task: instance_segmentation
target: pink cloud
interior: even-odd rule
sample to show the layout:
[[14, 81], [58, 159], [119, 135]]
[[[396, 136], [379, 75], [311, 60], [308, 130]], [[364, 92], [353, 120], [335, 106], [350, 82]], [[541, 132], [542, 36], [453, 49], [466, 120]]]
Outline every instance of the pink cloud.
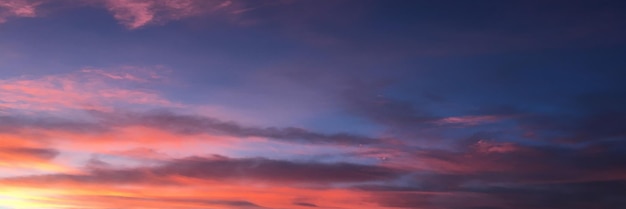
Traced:
[[41, 0], [0, 0], [0, 23], [6, 22], [8, 18], [15, 17], [35, 17], [39, 16], [38, 11], [46, 3], [61, 3], [71, 7], [79, 7], [89, 5], [99, 7], [103, 7], [111, 13], [116, 20], [129, 29], [137, 29], [152, 24], [162, 24], [167, 22], [191, 17], [218, 13], [229, 16], [241, 14], [254, 9], [246, 6], [242, 3], [232, 0], [87, 0], [65, 1]]
[[143, 1], [121, 0], [110, 0], [106, 1], [107, 9], [113, 13], [114, 17], [127, 27], [132, 29], [140, 27], [152, 21], [154, 17], [154, 13], [151, 9], [154, 3], [152, 3], [149, 1]]
[[113, 81], [126, 82], [135, 82], [146, 81], [149, 79], [154, 79], [152, 72], [146, 76], [141, 76], [128, 71], [119, 72], [115, 71], [108, 71], [93, 69], [88, 69], [80, 72], [65, 74], [45, 76], [36, 78], [28, 78], [24, 77], [8, 79], [0, 79], [0, 108], [14, 110], [31, 112], [44, 111], [77, 110], [86, 109], [106, 111], [121, 105], [123, 106], [132, 105], [151, 105], [161, 107], [175, 107], [180, 105], [163, 97], [158, 93], [140, 89], [136, 89], [126, 88], [115, 85]]
[[[149, 24], [161, 23], [174, 20], [216, 12], [223, 9], [236, 8], [234, 3], [230, 0], [205, 0], [201, 1], [195, 0], [104, 0], [104, 5], [120, 23], [131, 29], [136, 29]], [[241, 10], [239, 8], [235, 10]]]
[[0, 23], [5, 22], [7, 18], [12, 17], [33, 17], [37, 16], [36, 8], [41, 3], [40, 1], [22, 0], [0, 0]]
[[491, 142], [484, 140], [479, 140], [474, 146], [477, 152], [482, 153], [505, 153], [517, 151], [521, 148], [520, 147], [513, 143], [501, 143]]

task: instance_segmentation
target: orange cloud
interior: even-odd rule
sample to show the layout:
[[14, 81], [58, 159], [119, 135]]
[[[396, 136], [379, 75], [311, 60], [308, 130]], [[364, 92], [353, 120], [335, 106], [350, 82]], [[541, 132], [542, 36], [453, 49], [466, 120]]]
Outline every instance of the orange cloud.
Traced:
[[[368, 193], [356, 190], [336, 189], [323, 189], [288, 187], [270, 184], [260, 185], [245, 185], [194, 179], [174, 176], [166, 180], [178, 182], [175, 184], [122, 185], [110, 184], [94, 185], [72, 182], [50, 182], [48, 187], [39, 187], [35, 184], [12, 182], [3, 182], [5, 186], [0, 189], [5, 196], [13, 197], [16, 201], [21, 201], [23, 205], [44, 205], [48, 208], [72, 208], [89, 206], [89, 208], [114, 208], [122, 205], [126, 208], [142, 208], [146, 209], [159, 208], [277, 208], [309, 208], [313, 205], [323, 208], [382, 208], [375, 203], [362, 200], [368, 197]], [[14, 205], [4, 205], [0, 201], [0, 206], [16, 206]]]
[[48, 147], [45, 144], [8, 134], [0, 134], [1, 143], [0, 144], [0, 176], [10, 176], [23, 175], [24, 173], [43, 172], [73, 172], [74, 170], [67, 165], [53, 160], [60, 154], [60, 151], [56, 149]]

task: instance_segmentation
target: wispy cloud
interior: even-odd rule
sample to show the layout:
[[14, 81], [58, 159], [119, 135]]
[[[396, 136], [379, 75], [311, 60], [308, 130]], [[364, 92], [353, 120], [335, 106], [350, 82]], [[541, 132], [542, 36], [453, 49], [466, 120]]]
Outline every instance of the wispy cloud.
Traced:
[[211, 180], [220, 180], [240, 182], [273, 183], [312, 185], [354, 182], [365, 182], [392, 179], [401, 175], [402, 171], [378, 166], [343, 163], [326, 164], [322, 163], [302, 162], [304, 163], [260, 158], [240, 159], [233, 159], [222, 156], [214, 156], [209, 158], [205, 157], [193, 157], [171, 160], [160, 166], [128, 169], [96, 169], [85, 175], [76, 175], [56, 174], [19, 178], [14, 180], [23, 181], [49, 181], [106, 184], [148, 184], [171, 181], [176, 182], [174, 177], [179, 176]]
[[148, 77], [144, 76], [142, 77], [129, 71], [111, 72], [107, 72], [95, 69], [85, 69], [80, 72], [67, 74], [53, 75], [32, 78], [26, 77], [6, 79], [0, 79], [0, 107], [18, 111], [57, 111], [70, 109], [79, 110], [98, 110], [105, 111], [120, 105], [129, 104], [158, 105], [162, 107], [171, 106], [169, 107], [177, 106], [177, 104], [168, 100], [153, 92], [139, 89], [124, 88], [112, 84], [111, 80], [120, 80], [123, 82], [131, 82], [144, 81], [155, 78], [156, 74], [151, 73]]
[[171, 21], [179, 20], [192, 17], [207, 15], [217, 15], [231, 17], [237, 16], [255, 9], [255, 5], [250, 2], [238, 0], [102, 0], [104, 5], [120, 23], [130, 29], [135, 29], [154, 24], [162, 24]]
[[2, 0], [0, 3], [0, 23], [7, 21], [8, 18], [15, 17], [37, 17], [39, 9], [47, 4], [58, 3], [65, 4], [69, 7], [79, 7], [89, 5], [103, 7], [108, 10], [119, 23], [130, 29], [135, 29], [154, 24], [163, 24], [171, 21], [183, 19], [191, 17], [213, 14], [219, 14], [228, 16], [241, 14], [252, 9], [238, 0], [90, 0], [68, 1], [34, 0]]
[[506, 118], [506, 117], [501, 116], [497, 115], [484, 115], [480, 116], [467, 116], [447, 117], [443, 118], [436, 121], [435, 123], [443, 125], [446, 124], [454, 124], [471, 126], [486, 123], [496, 122]]
[[7, 18], [16, 17], [37, 17], [37, 6], [41, 4], [43, 1], [35, 0], [2, 0], [0, 3], [0, 23], [7, 21]]

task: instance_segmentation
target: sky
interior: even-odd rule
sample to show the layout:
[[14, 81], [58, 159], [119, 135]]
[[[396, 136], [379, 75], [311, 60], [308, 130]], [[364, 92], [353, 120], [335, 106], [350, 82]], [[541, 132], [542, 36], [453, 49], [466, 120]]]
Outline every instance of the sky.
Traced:
[[626, 1], [596, 0], [480, 0], [476, 1], [368, 0], [0, 0], [0, 209], [270, 209], [397, 209], [609, 209], [626, 207]]

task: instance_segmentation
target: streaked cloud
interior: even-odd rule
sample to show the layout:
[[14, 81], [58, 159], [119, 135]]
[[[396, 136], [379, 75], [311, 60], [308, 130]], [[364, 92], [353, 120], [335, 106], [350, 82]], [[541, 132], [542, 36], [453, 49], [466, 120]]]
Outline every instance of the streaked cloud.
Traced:
[[120, 23], [131, 29], [136, 29], [149, 24], [156, 24], [165, 22], [199, 15], [212, 13], [222, 9], [227, 9], [233, 4], [231, 0], [211, 0], [207, 1], [189, 0], [158, 0], [154, 1], [148, 0], [105, 0], [104, 4], [106, 7]]
[[4, 79], [0, 79], [0, 97], [0, 108], [22, 111], [58, 111], [66, 109], [100, 110], [105, 111], [116, 106], [126, 104], [142, 104], [146, 105], [151, 104], [155, 104], [162, 107], [167, 106], [173, 107], [177, 105], [176, 103], [166, 100], [156, 93], [152, 92], [135, 89], [123, 88], [113, 85], [112, 82], [116, 80], [122, 80], [122, 82], [134, 82], [154, 79], [155, 75], [151, 73], [149, 77], [139, 78], [134, 76], [132, 70], [128, 71], [122, 70], [119, 74], [113, 73], [103, 73], [103, 71], [94, 69], [85, 69], [76, 73], [53, 75], [28, 78], [28, 77]]

